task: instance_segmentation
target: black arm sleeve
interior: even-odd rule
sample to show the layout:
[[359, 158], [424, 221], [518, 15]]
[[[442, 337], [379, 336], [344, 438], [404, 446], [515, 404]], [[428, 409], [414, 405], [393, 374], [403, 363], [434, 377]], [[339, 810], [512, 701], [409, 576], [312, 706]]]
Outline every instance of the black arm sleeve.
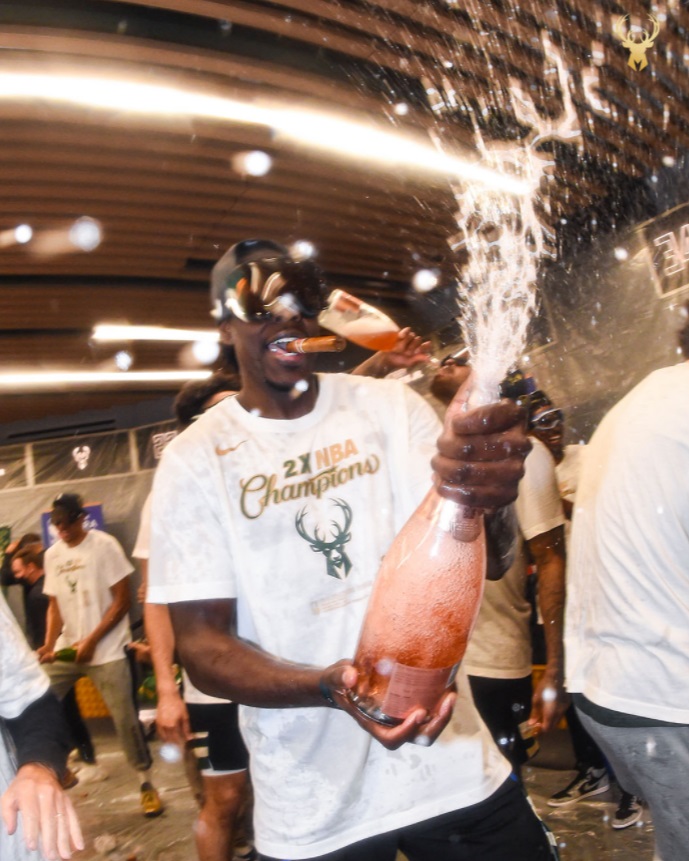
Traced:
[[485, 524], [487, 555], [487, 579], [494, 580], [500, 579], [511, 566], [515, 558], [517, 548], [518, 528], [518, 523], [515, 510], [512, 504], [496, 511], [485, 518]]
[[17, 767], [30, 763], [39, 763], [49, 767], [60, 777], [64, 774], [68, 755], [71, 747], [69, 731], [65, 719], [62, 705], [51, 691], [47, 691], [43, 696], [28, 706], [18, 717], [5, 720], [5, 725], [11, 737], [16, 751]]

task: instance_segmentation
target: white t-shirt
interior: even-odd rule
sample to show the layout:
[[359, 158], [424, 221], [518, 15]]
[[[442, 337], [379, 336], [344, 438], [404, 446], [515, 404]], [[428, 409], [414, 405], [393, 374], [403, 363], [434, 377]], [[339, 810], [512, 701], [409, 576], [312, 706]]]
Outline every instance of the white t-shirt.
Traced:
[[[430, 484], [430, 461], [439, 429], [437, 418], [423, 400], [399, 383], [342, 375], [319, 376], [319, 396], [312, 412], [294, 420], [267, 419], [246, 412], [235, 398], [221, 402], [166, 448], [155, 479], [149, 588], [149, 601], [162, 602], [237, 597], [238, 634], [275, 656], [320, 667], [354, 655], [369, 593], [385, 551]], [[344, 713], [326, 708], [240, 709], [243, 733], [249, 750], [255, 794], [255, 826], [259, 851], [270, 856], [299, 859], [322, 855], [359, 840], [483, 801], [503, 783], [510, 771], [473, 706], [465, 674], [459, 674], [459, 700], [451, 723], [430, 749], [408, 744], [393, 752], [386, 750]], [[327, 557], [326, 542], [340, 542]]]
[[558, 486], [560, 495], [563, 500], [574, 503], [580, 474], [586, 447], [583, 445], [569, 445], [564, 448], [562, 461], [555, 466]]
[[[4, 598], [0, 592], [0, 717], [7, 719], [17, 718], [32, 703], [44, 695], [49, 686], [48, 677], [39, 665]], [[0, 860], [5, 861], [37, 861], [44, 858], [43, 854], [26, 849], [24, 841], [22, 816], [20, 814], [18, 830], [11, 838], [7, 833], [4, 825], [0, 822]], [[15, 764], [8, 748], [5, 734], [0, 730], [0, 797], [4, 793], [16, 772]]]
[[627, 714], [685, 724], [689, 723], [689, 361], [651, 373], [607, 414], [589, 444], [577, 492], [570, 555], [566, 617], [566, 653], [567, 689], [581, 693], [597, 705]]
[[486, 582], [484, 596], [476, 625], [472, 633], [463, 664], [467, 674], [496, 679], [517, 679], [532, 675], [532, 648], [530, 626], [531, 606], [526, 597], [527, 556], [524, 542], [564, 524], [565, 520], [555, 476], [555, 463], [546, 446], [532, 437], [533, 447], [525, 462], [525, 474], [519, 486], [519, 492], [515, 507], [520, 530], [519, 545], [514, 563], [501, 580]]
[[[113, 599], [110, 588], [133, 572], [133, 567], [115, 538], [100, 530], [89, 530], [81, 543], [72, 549], [61, 539], [46, 550], [44, 562], [45, 571], [44, 594], [56, 597], [63, 624], [62, 632], [56, 644], [56, 650], [70, 646], [88, 636], [99, 624]], [[91, 665], [98, 665], [125, 658], [124, 648], [131, 638], [128, 616], [124, 616], [116, 626], [103, 636], [96, 646]]]
[[[562, 500], [574, 504], [577, 489], [586, 449], [586, 445], [569, 445], [564, 448], [563, 459], [555, 468], [559, 492]], [[568, 553], [571, 537], [571, 529], [572, 523], [571, 518], [566, 520], [565, 527], [565, 538], [566, 546]]]
[[[132, 554], [134, 558], [148, 560], [150, 555], [151, 511], [152, 499], [152, 492], [147, 497], [141, 512], [139, 530]], [[229, 700], [218, 698], [204, 693], [194, 686], [185, 670], [182, 667], [183, 689], [184, 701], [188, 703], [209, 705], [216, 704], [227, 704]]]
[[134, 547], [131, 554], [133, 558], [148, 560], [150, 553], [150, 533], [152, 494], [151, 492], [147, 496], [141, 511], [138, 532]]

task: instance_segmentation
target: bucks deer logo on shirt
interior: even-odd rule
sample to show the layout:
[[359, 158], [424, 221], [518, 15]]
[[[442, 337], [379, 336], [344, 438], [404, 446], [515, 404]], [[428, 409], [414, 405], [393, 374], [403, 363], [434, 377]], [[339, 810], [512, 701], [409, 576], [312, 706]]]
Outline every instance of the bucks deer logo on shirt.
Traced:
[[352, 564], [346, 552], [345, 546], [351, 539], [351, 534], [349, 530], [352, 520], [352, 511], [349, 505], [342, 499], [332, 499], [332, 503], [338, 508], [340, 516], [330, 520], [327, 529], [323, 529], [317, 524], [313, 525], [310, 535], [306, 523], [308, 509], [307, 505], [299, 511], [295, 519], [295, 526], [298, 533], [303, 539], [309, 543], [313, 552], [321, 553], [325, 556], [327, 575], [341, 580], [345, 579], [351, 570]]

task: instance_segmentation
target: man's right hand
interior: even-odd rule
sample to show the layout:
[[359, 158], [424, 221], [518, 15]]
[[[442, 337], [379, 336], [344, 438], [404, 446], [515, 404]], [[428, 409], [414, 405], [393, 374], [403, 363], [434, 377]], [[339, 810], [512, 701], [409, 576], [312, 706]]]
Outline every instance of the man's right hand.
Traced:
[[321, 682], [330, 691], [332, 698], [340, 709], [346, 712], [366, 731], [385, 747], [392, 751], [409, 742], [425, 746], [433, 744], [450, 720], [456, 699], [456, 693], [450, 690], [445, 693], [431, 714], [422, 708], [415, 709], [401, 724], [393, 727], [384, 726], [364, 716], [351, 700], [348, 694], [356, 684], [358, 675], [356, 668], [346, 661], [341, 661], [325, 669], [321, 676]]
[[178, 691], [163, 693], [158, 692], [158, 699], [156, 711], [156, 729], [162, 741], [178, 745], [182, 748], [192, 736], [187, 707]]

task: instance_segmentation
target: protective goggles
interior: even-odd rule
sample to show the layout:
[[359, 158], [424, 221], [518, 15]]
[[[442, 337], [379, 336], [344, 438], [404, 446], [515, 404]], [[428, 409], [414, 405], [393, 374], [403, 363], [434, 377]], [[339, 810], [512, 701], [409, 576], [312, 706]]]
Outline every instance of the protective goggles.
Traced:
[[551, 430], [564, 423], [564, 413], [559, 409], [556, 408], [545, 411], [538, 416], [530, 419], [529, 426], [531, 429], [546, 430]]
[[288, 316], [301, 315], [311, 318], [315, 317], [325, 308], [326, 287], [319, 268], [311, 261], [296, 262], [285, 258], [270, 258], [237, 266], [228, 276], [224, 299], [225, 307], [235, 316], [245, 322], [258, 322]]

